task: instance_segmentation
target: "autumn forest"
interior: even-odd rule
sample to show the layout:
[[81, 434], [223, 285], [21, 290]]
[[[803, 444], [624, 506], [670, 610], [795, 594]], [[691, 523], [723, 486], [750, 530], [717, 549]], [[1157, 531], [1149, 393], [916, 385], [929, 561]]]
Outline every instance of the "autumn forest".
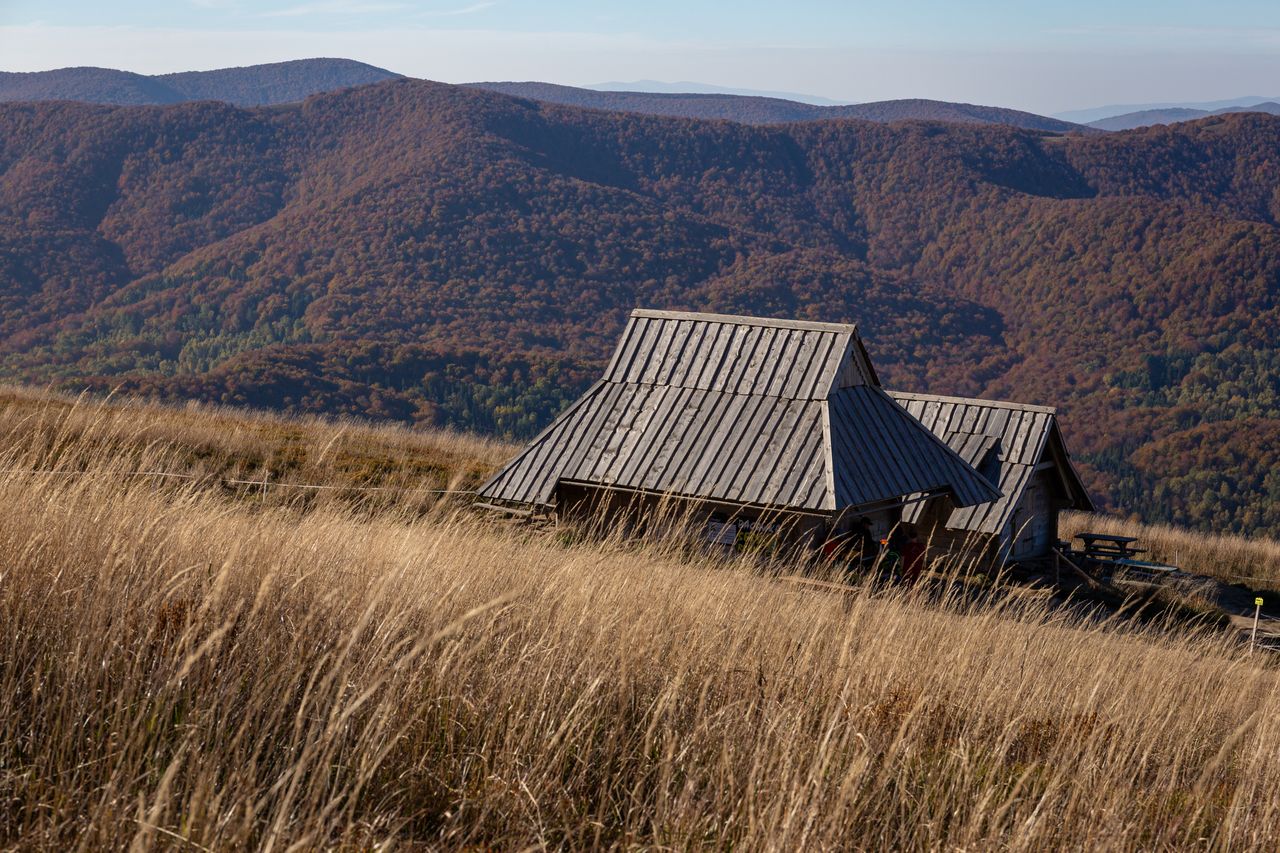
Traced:
[[1280, 534], [1280, 118], [1246, 113], [1118, 133], [1055, 133], [993, 125], [837, 120], [763, 126], [607, 112], [535, 102], [486, 91], [404, 79], [316, 96], [299, 104], [245, 108], [210, 102], [120, 107], [61, 102], [0, 104], [0, 379], [105, 392], [115, 389], [166, 400], [191, 399], [527, 436], [543, 425], [596, 375], [631, 307], [642, 306], [857, 322], [887, 385], [908, 390], [1004, 397], [1061, 407], [1068, 440], [1090, 486], [1108, 507], [1146, 519], [1216, 530]]

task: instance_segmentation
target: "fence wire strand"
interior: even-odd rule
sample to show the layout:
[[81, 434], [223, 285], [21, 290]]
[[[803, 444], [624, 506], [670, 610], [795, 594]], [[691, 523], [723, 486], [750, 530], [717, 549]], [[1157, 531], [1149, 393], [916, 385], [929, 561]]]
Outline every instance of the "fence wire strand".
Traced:
[[[253, 480], [158, 471], [133, 471], [120, 474], [127, 477], [151, 477], [181, 479], [214, 483], [230, 486], [243, 486], [285, 488], [309, 490], [325, 490], [367, 492], [388, 492], [430, 494], [474, 494], [474, 490], [458, 489], [430, 489], [403, 487], [313, 484], [295, 483], [266, 479]], [[96, 473], [91, 471], [67, 470], [9, 469], [0, 472], [5, 475], [81, 476]]]

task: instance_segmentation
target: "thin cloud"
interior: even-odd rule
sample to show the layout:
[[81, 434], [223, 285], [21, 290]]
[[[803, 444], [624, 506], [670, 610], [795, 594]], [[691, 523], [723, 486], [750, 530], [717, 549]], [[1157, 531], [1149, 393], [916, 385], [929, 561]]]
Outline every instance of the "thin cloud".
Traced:
[[392, 3], [364, 2], [360, 0], [325, 0], [325, 2], [310, 3], [261, 13], [256, 17], [267, 18], [301, 17], [310, 15], [341, 14], [366, 14], [399, 11], [409, 8], [406, 4], [397, 2]]
[[498, 5], [496, 0], [489, 0], [486, 2], [479, 2], [467, 6], [449, 10], [433, 11], [426, 11], [421, 13], [419, 17], [440, 17], [463, 16], [480, 12]]
[[1075, 26], [1051, 28], [1043, 31], [1050, 35], [1093, 38], [1104, 37], [1161, 42], [1194, 43], [1209, 41], [1273, 45], [1280, 44], [1280, 28], [1266, 27], [1188, 26], [1154, 25], [1121, 26], [1109, 25], [1079, 25]]

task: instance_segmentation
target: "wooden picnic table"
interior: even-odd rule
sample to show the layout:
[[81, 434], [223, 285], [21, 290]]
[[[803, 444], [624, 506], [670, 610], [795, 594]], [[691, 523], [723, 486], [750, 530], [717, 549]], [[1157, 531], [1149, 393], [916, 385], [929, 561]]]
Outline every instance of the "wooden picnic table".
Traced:
[[1126, 544], [1138, 541], [1137, 537], [1131, 537], [1107, 534], [1091, 533], [1079, 533], [1076, 538], [1084, 540], [1086, 544], [1098, 541], [1110, 542], [1118, 544]]
[[1133, 547], [1133, 543], [1139, 540], [1135, 537], [1130, 537], [1107, 534], [1089, 533], [1082, 533], [1075, 536], [1084, 542], [1084, 551], [1086, 555], [1093, 557], [1118, 558], [1128, 558], [1139, 554], [1146, 553], [1145, 549]]

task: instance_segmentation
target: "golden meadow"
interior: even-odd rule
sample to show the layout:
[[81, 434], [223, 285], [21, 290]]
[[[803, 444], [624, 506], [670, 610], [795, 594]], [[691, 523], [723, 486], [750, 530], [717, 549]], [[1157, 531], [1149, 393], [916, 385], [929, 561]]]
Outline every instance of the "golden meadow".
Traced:
[[[862, 586], [847, 594], [787, 583], [752, 562], [696, 553], [678, 543], [578, 538], [477, 520], [453, 494], [476, 484], [513, 449], [474, 437], [121, 402], [95, 403], [7, 388], [0, 400], [0, 845], [23, 849], [416, 849], [582, 847], [790, 849], [1276, 849], [1280, 842], [1280, 705], [1274, 661], [1209, 628], [1126, 621], [1006, 588], [983, 592]], [[1189, 569], [1280, 578], [1280, 545], [1144, 528], [1158, 558], [1177, 555]]]

